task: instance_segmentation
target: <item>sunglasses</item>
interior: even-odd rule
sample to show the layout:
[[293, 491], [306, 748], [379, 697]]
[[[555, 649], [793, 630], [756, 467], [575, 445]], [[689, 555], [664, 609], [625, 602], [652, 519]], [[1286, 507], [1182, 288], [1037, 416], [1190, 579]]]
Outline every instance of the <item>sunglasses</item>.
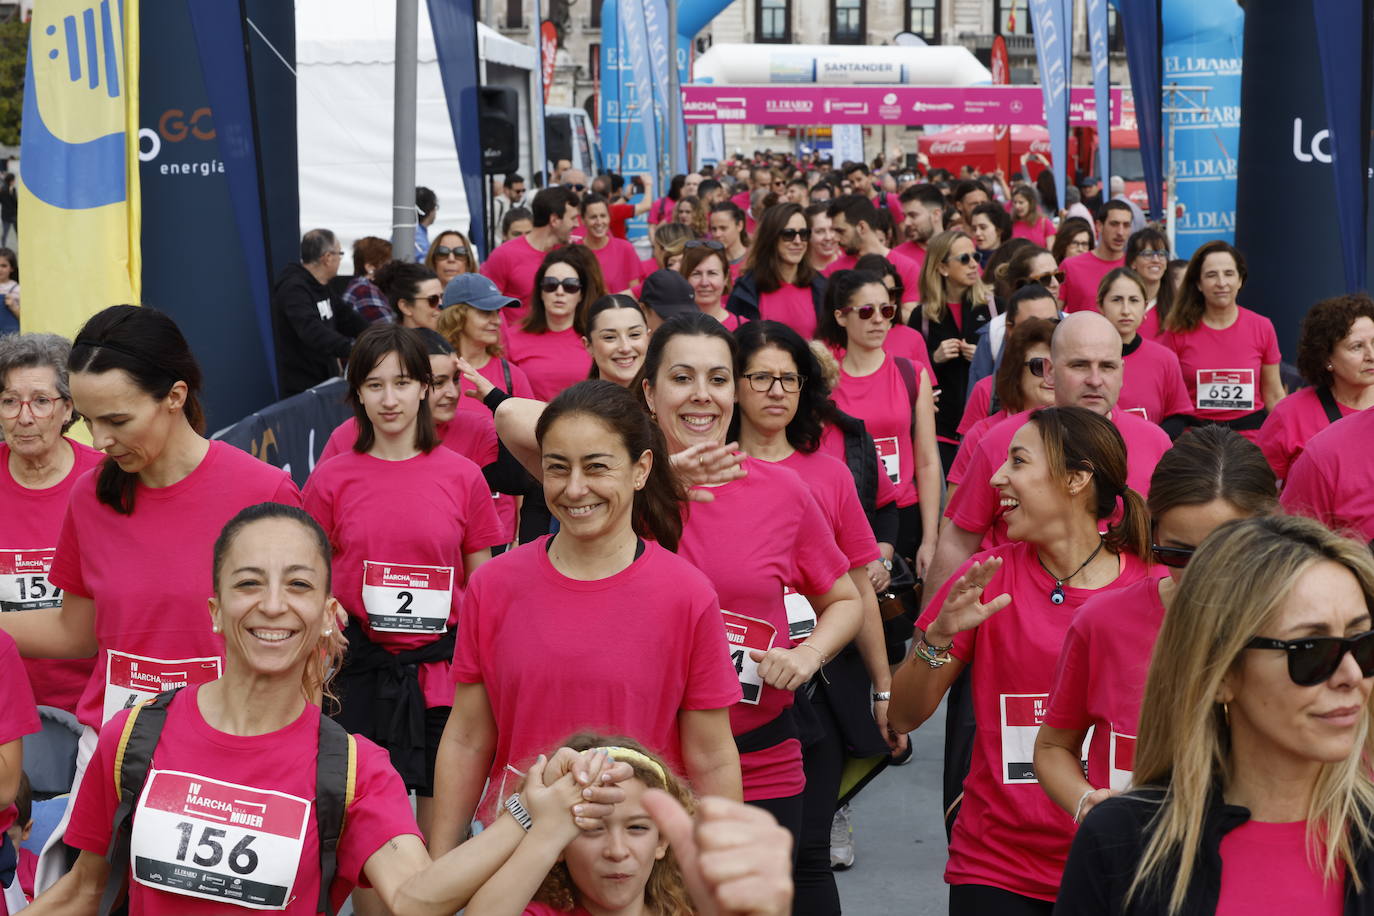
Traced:
[[1062, 284], [1067, 276], [1062, 270], [1036, 276], [1027, 277], [1022, 283], [1021, 286], [1032, 284], [1037, 284], [1048, 287], [1052, 281]]
[[790, 242], [794, 241], [798, 239], [809, 242], [811, 235], [811, 229], [794, 229], [788, 228], [780, 231], [779, 236], [783, 241]]
[[411, 302], [428, 302], [431, 308], [438, 308], [442, 300], [442, 294], [433, 294], [426, 296], [408, 297]]
[[565, 183], [561, 186], [579, 193], [583, 192], [586, 187], [584, 184], [572, 183]]
[[1347, 652], [1352, 654], [1364, 677], [1374, 676], [1374, 634], [1373, 630], [1350, 637], [1315, 637], [1286, 641], [1262, 637], [1254, 637], [1244, 648], [1251, 649], [1273, 649], [1286, 651], [1289, 677], [1298, 686], [1312, 686], [1326, 681], [1338, 668]]
[[570, 293], [579, 293], [583, 288], [580, 279], [576, 278], [566, 278], [561, 280], [551, 277], [544, 277], [541, 282], [540, 287], [541, 291], [547, 293], [552, 293], [558, 290], [561, 286], [564, 291]]
[[972, 253], [966, 253], [958, 256], [948, 256], [945, 260], [954, 260], [964, 265], [968, 265], [971, 263], [976, 263], [977, 259], [976, 254]]
[[1045, 374], [1046, 365], [1048, 361], [1046, 357], [1037, 357], [1025, 361], [1024, 365], [1035, 378], [1044, 378]]
[[463, 247], [454, 247], [440, 246], [435, 249], [435, 259], [442, 259], [455, 258], [464, 259], [468, 256], [468, 249]]
[[721, 242], [714, 240], [691, 239], [684, 243], [684, 249], [706, 248], [713, 251], [725, 251], [725, 246]]
[[855, 312], [861, 320], [870, 320], [877, 311], [884, 319], [890, 320], [896, 315], [896, 305], [888, 304], [879, 307], [872, 305], [865, 305], [857, 307], [846, 305], [840, 309], [841, 314], [846, 316]]
[[1152, 544], [1151, 550], [1156, 563], [1171, 568], [1185, 568], [1195, 552], [1196, 548], [1188, 547], [1167, 547], [1156, 544]]

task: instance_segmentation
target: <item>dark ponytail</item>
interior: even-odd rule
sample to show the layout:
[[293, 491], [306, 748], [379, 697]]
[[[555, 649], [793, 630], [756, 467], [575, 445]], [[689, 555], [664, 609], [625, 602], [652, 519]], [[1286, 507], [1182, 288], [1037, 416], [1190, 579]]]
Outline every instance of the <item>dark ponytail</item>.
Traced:
[[[128, 305], [118, 305], [106, 308], [90, 318], [77, 334], [69, 359], [69, 372], [98, 374], [116, 370], [123, 371], [140, 390], [158, 402], [167, 396], [177, 381], [185, 382], [188, 390], [183, 410], [187, 422], [199, 434], [204, 435], [205, 420], [198, 396], [202, 385], [201, 370], [187, 342], [175, 322], [166, 314], [155, 309]], [[129, 515], [134, 511], [138, 474], [123, 471], [110, 457], [103, 461], [97, 480], [97, 500], [122, 514]]]
[[628, 390], [606, 380], [586, 380], [565, 389], [544, 410], [536, 426], [536, 439], [542, 444], [545, 435], [555, 422], [567, 416], [583, 415], [600, 421], [618, 437], [633, 462], [646, 450], [652, 454], [652, 464], [644, 487], [635, 493], [632, 510], [632, 527], [639, 537], [654, 540], [670, 551], [676, 551], [682, 535], [685, 490], [672, 470], [664, 436]]

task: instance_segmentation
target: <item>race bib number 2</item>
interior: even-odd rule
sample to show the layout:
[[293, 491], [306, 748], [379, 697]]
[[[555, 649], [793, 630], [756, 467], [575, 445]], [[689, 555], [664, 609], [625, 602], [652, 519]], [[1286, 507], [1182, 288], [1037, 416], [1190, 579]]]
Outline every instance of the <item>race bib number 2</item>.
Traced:
[[758, 663], [751, 658], [751, 650], [765, 652], [772, 648], [776, 635], [776, 628], [768, 622], [722, 610], [730, 655], [739, 679], [743, 694], [742, 702], [752, 705], [759, 703], [764, 683], [758, 671]]
[[1197, 370], [1196, 405], [1197, 410], [1240, 410], [1250, 412], [1255, 410], [1255, 382], [1253, 369], [1236, 369], [1232, 370]]
[[255, 909], [284, 909], [292, 900], [292, 890], [303, 849], [310, 805], [307, 800], [286, 794], [227, 783], [184, 772], [152, 770], [132, 821], [131, 854], [134, 881], [166, 892]]
[[454, 571], [452, 567], [406, 565], [365, 561], [362, 596], [370, 627], [376, 631], [442, 633], [446, 631], [451, 608]]
[[167, 690], [206, 683], [218, 679], [221, 673], [221, 661], [219, 657], [208, 657], [174, 660], [168, 660], [132, 655], [111, 650], [107, 654], [107, 670], [102, 722], [106, 722], [121, 710], [131, 708]]
[[62, 591], [49, 583], [47, 578], [55, 552], [54, 548], [30, 550], [0, 550], [0, 613], [58, 607], [62, 604]]

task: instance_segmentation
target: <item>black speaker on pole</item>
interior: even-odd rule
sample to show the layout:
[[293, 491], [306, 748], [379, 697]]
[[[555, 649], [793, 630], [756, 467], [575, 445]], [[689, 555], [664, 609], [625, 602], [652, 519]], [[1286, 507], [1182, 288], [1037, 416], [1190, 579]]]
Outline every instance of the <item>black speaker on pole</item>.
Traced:
[[480, 134], [483, 172], [487, 174], [507, 174], [519, 171], [519, 114], [518, 95], [512, 87], [479, 87], [478, 93]]

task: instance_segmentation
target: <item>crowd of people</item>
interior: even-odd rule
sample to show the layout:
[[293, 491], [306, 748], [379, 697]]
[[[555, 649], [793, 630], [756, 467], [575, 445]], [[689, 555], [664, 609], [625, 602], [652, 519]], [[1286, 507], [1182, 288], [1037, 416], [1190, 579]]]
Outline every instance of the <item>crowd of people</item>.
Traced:
[[[174, 321], [153, 309], [117, 305], [95, 314], [71, 341], [45, 334], [0, 335], [0, 612], [0, 650], [9, 699], [0, 715], [0, 877], [9, 907], [56, 913], [210, 913], [234, 906], [302, 913], [370, 913], [839, 914], [835, 871], [855, 864], [854, 815], [840, 800], [847, 765], [902, 766], [916, 732], [945, 704], [943, 817], [951, 914], [1374, 912], [1374, 786], [1370, 777], [1374, 619], [1374, 299], [1354, 293], [1313, 304], [1286, 378], [1272, 322], [1242, 304], [1244, 255], [1218, 240], [1175, 262], [1166, 237], [1122, 197], [1071, 201], [1089, 220], [1045, 204], [1043, 180], [765, 157], [674, 178], [657, 199], [650, 178], [559, 172], [530, 198], [519, 175], [505, 177], [501, 243], [483, 260], [465, 234], [442, 226], [433, 192], [416, 193], [425, 231], [413, 260], [394, 260], [384, 239], [356, 239], [348, 278], [336, 234], [312, 229], [273, 292], [280, 380], [288, 397], [342, 373], [352, 416], [334, 431], [301, 490], [286, 472], [204, 435], [199, 366]], [[22, 738], [39, 730], [39, 707], [73, 713], [81, 730], [71, 795], [34, 799], [23, 776]], [[647, 215], [654, 256], [641, 262], [626, 225]], [[28, 838], [35, 804], [59, 812], [40, 843]], [[83, 421], [93, 448], [67, 435]]]

